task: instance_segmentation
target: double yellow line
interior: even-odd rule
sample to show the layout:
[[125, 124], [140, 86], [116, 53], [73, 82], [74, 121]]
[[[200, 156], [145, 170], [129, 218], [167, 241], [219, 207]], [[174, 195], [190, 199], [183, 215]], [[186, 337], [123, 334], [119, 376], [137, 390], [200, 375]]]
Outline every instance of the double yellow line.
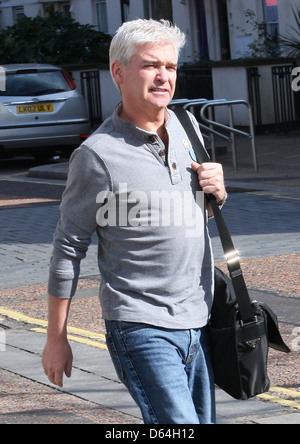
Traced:
[[[300, 410], [300, 392], [293, 390], [280, 387], [276, 387], [272, 386], [269, 393], [258, 395], [258, 398], [262, 400], [279, 404], [283, 406]], [[97, 348], [107, 350], [107, 347], [105, 343], [105, 335], [69, 326], [68, 329], [68, 339], [70, 340]], [[2, 315], [3, 316], [16, 321], [37, 326], [29, 329], [33, 332], [47, 334], [47, 321], [34, 318], [27, 316], [18, 312], [12, 311], [0, 306], [0, 320], [3, 321]], [[293, 399], [284, 399], [284, 397], [276, 396], [278, 394], [288, 397]]]
[[[300, 399], [300, 392], [299, 392], [295, 390], [287, 389], [285, 388], [272, 386], [270, 389], [270, 392], [265, 394], [258, 395], [258, 398], [267, 401], [280, 404], [280, 405], [300, 410], [300, 401], [298, 402], [294, 400], [296, 399]], [[275, 395], [271, 394], [270, 393], [278, 393], [282, 395], [285, 395], [294, 399], [285, 399]]]
[[[69, 326], [68, 329], [68, 338], [69, 340], [84, 344], [101, 349], [107, 349], [105, 342], [105, 335], [81, 329], [75, 327]], [[47, 321], [42, 320], [30, 317], [25, 315], [18, 312], [12, 311], [7, 309], [3, 307], [0, 307], [0, 315], [1, 315], [16, 321], [38, 326], [39, 327], [30, 328], [30, 331], [46, 334], [47, 332]]]

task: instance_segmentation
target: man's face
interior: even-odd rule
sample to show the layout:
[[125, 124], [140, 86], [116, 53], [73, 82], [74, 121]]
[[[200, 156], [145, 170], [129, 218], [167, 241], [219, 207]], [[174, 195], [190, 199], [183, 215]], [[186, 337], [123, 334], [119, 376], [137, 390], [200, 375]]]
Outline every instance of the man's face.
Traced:
[[174, 96], [176, 84], [178, 60], [174, 46], [170, 44], [162, 46], [154, 46], [150, 43], [138, 48], [136, 53], [132, 58], [128, 68], [122, 67], [122, 77], [121, 82], [118, 82], [120, 86], [124, 103], [126, 105], [130, 104], [131, 110], [134, 106], [136, 112], [146, 112], [165, 108], [170, 102]]

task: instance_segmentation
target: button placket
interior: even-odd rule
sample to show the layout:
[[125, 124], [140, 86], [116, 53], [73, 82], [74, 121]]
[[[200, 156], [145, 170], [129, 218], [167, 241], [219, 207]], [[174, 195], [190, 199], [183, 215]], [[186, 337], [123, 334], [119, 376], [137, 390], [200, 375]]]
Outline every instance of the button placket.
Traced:
[[[168, 157], [166, 159], [166, 150], [165, 146], [161, 140], [158, 136], [153, 134], [148, 137], [148, 142], [151, 146], [152, 150], [161, 163], [168, 167], [169, 172], [172, 184], [175, 185], [181, 182], [182, 178], [176, 157], [175, 152], [170, 141], [169, 144]], [[169, 136], [169, 142], [171, 138]]]
[[158, 159], [163, 165], [166, 165], [166, 151], [165, 147], [161, 141], [160, 141], [159, 137], [155, 135], [150, 135], [152, 136], [149, 136], [148, 140], [155, 155]]
[[182, 181], [182, 177], [175, 154], [175, 152], [173, 148], [171, 142], [169, 145], [169, 157], [168, 162], [171, 179], [173, 185], [175, 185], [181, 182]]

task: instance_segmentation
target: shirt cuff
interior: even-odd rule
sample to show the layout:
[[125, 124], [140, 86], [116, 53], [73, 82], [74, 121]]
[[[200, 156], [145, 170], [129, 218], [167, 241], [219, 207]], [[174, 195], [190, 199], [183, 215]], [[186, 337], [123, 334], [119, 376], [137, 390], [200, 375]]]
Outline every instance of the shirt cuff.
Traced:
[[48, 294], [55, 297], [62, 299], [69, 299], [73, 298], [76, 292], [78, 281], [79, 276], [76, 276], [71, 279], [65, 276], [58, 275], [50, 270], [49, 276], [48, 287]]

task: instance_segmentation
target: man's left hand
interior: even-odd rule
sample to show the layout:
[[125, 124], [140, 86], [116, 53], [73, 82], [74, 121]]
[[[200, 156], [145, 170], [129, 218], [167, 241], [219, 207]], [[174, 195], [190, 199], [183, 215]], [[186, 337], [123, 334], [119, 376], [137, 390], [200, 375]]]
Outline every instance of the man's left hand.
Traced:
[[192, 165], [193, 170], [198, 174], [199, 179], [199, 183], [202, 189], [205, 194], [210, 194], [214, 195], [218, 203], [224, 201], [226, 194], [226, 190], [224, 180], [224, 174], [222, 165], [217, 163], [204, 163], [200, 165], [199, 163], [193, 162]]

